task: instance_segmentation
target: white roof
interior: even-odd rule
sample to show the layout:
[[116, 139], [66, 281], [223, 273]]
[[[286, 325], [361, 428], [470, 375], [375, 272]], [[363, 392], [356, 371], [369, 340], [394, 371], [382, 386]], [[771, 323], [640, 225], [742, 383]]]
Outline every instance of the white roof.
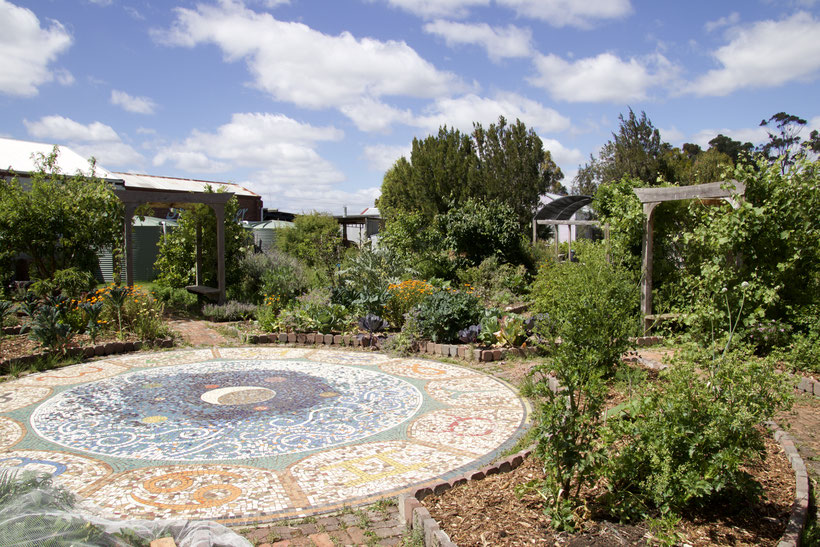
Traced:
[[211, 186], [215, 191], [223, 187], [225, 191], [240, 195], [259, 197], [259, 195], [243, 187], [233, 183], [218, 182], [139, 174], [117, 172], [112, 173], [113, 178], [122, 179], [125, 183], [126, 189], [145, 189], [204, 192], [207, 186]]
[[[0, 138], [0, 170], [12, 170], [18, 172], [34, 172], [38, 170], [35, 159], [42, 155], [46, 156], [52, 152], [55, 145], [51, 144], [39, 143], [6, 138]], [[88, 159], [81, 156], [65, 146], [58, 146], [59, 152], [57, 163], [60, 173], [67, 175], [74, 175], [79, 171], [87, 175], [91, 173]], [[96, 175], [103, 178], [112, 178], [110, 172], [97, 164], [96, 169]]]

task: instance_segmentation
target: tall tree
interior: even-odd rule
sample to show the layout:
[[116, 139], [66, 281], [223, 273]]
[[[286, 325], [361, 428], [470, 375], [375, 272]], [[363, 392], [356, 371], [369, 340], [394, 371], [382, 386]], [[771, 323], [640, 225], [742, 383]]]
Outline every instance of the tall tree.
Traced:
[[472, 135], [462, 135], [459, 131], [442, 127], [437, 134], [421, 140], [414, 139], [410, 160], [401, 157], [385, 174], [378, 205], [388, 220], [403, 212], [419, 212], [429, 220], [472, 198], [484, 202], [494, 201], [507, 204], [515, 211], [515, 220], [521, 227], [529, 225], [538, 205], [540, 196], [560, 184], [563, 175], [536, 133], [519, 120], [509, 125], [504, 117], [484, 129], [481, 124], [475, 124]]
[[769, 118], [761, 121], [760, 126], [766, 128], [770, 139], [757, 149], [771, 162], [782, 157], [781, 170], [784, 174], [794, 162], [796, 158], [802, 151], [800, 144], [802, 139], [799, 134], [807, 123], [805, 119], [780, 111]]
[[619, 180], [625, 176], [639, 179], [649, 184], [654, 184], [659, 176], [667, 177], [667, 167], [664, 160], [665, 153], [671, 150], [671, 146], [661, 140], [660, 133], [643, 111], [638, 117], [630, 107], [627, 117], [619, 115], [620, 124], [618, 132], [612, 134], [612, 139], [601, 148], [597, 161], [591, 158], [591, 162], [580, 168], [573, 187], [579, 189], [583, 188], [588, 193], [592, 192], [601, 184]]
[[519, 120], [509, 126], [502, 115], [496, 124], [490, 124], [486, 131], [479, 123], [475, 123], [472, 137], [477, 155], [477, 174], [470, 192], [470, 197], [486, 201], [495, 201], [508, 204], [515, 211], [516, 221], [524, 227], [530, 223], [540, 201], [540, 196], [547, 192], [552, 186], [564, 177], [560, 169], [553, 161], [549, 152], [544, 150], [542, 141], [532, 129], [527, 129], [524, 123]]
[[454, 129], [449, 129], [445, 126], [439, 129], [438, 134], [421, 140], [414, 138], [409, 162], [401, 157], [385, 175], [382, 186], [382, 192], [378, 204], [380, 209], [387, 218], [400, 211], [416, 211], [431, 219], [436, 215], [447, 211], [453, 201], [460, 202], [468, 196], [475, 176], [476, 158], [470, 138]]
[[717, 134], [719, 135], [709, 141], [709, 150], [714, 150], [728, 156], [732, 161], [734, 165], [751, 157], [754, 147], [751, 142], [742, 143], [722, 134]]

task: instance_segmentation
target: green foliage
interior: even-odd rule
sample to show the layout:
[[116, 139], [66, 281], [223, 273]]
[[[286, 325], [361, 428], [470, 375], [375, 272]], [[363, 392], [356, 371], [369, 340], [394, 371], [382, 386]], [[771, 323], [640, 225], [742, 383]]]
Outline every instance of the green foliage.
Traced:
[[814, 373], [820, 373], [820, 314], [816, 312], [812, 313], [807, 313], [804, 323], [806, 327], [792, 336], [790, 349], [780, 352], [779, 357], [788, 363], [793, 370]]
[[202, 309], [202, 313], [206, 318], [216, 322], [252, 320], [256, 316], [257, 306], [254, 305], [231, 300], [222, 305], [212, 304], [205, 304]]
[[[178, 226], [160, 238], [158, 257], [154, 267], [158, 274], [156, 280], [158, 284], [179, 288], [195, 283], [196, 261], [196, 242], [197, 226], [202, 226], [202, 275], [201, 284], [214, 287], [218, 285], [217, 272], [218, 264], [216, 230], [216, 215], [208, 205], [197, 204], [182, 211], [178, 220]], [[225, 209], [225, 278], [227, 287], [232, 287], [239, 283], [242, 274], [240, 260], [251, 246], [252, 237], [235, 219], [239, 206], [235, 195], [227, 203]], [[209, 186], [205, 191], [214, 192]]]
[[391, 220], [400, 213], [418, 212], [427, 222], [470, 199], [503, 203], [513, 209], [512, 219], [520, 230], [528, 227], [542, 194], [556, 186], [563, 176], [539, 137], [519, 120], [511, 125], [501, 116], [497, 123], [491, 124], [486, 130], [479, 124], [474, 124], [474, 132], [469, 136], [447, 127], [440, 128], [438, 135], [430, 136], [423, 140], [414, 139], [410, 159], [400, 158], [384, 176], [379, 206], [386, 219]]
[[331, 215], [315, 212], [295, 217], [293, 227], [277, 229], [277, 246], [283, 251], [303, 261], [309, 266], [323, 273], [326, 277], [325, 281], [335, 287], [336, 283], [338, 266], [341, 260], [342, 252], [342, 239], [339, 224]]
[[254, 252], [247, 252], [240, 260], [241, 279], [237, 290], [242, 302], [261, 303], [265, 295], [278, 295], [284, 304], [306, 291], [309, 285], [309, 278], [306, 266], [298, 259], [275, 248], [272, 248], [260, 253]]
[[158, 285], [153, 292], [156, 299], [164, 304], [165, 308], [177, 312], [186, 312], [190, 313], [198, 311], [198, 301], [197, 296], [189, 292], [183, 288], [179, 288], [163, 285]]
[[488, 257], [496, 256], [503, 262], [519, 264], [523, 262], [525, 257], [524, 248], [525, 242], [515, 216], [515, 210], [505, 203], [497, 201], [486, 202], [471, 198], [458, 205], [454, 205], [448, 212], [437, 217], [436, 221], [446, 249], [454, 255], [458, 265], [476, 266]]
[[94, 301], [92, 302], [82, 302], [80, 305], [84, 319], [86, 323], [85, 327], [91, 338], [92, 344], [96, 344], [96, 339], [103, 326], [102, 323], [101, 316], [104, 305], [102, 301]]
[[442, 236], [435, 225], [418, 212], [396, 212], [387, 220], [385, 228], [379, 235], [379, 247], [387, 252], [398, 269], [420, 279], [429, 279], [434, 277], [449, 278], [452, 274], [454, 266], [444, 245]]
[[611, 486], [607, 501], [611, 512], [623, 520], [644, 518], [659, 510], [661, 514], [676, 513], [693, 506], [714, 503], [715, 498], [722, 495], [738, 495], [754, 497], [760, 489], [743, 469], [744, 465], [765, 454], [759, 424], [790, 405], [791, 381], [787, 375], [777, 373], [772, 364], [743, 353], [730, 352], [713, 360], [687, 359], [679, 361], [661, 374], [660, 382], [647, 384], [617, 418], [609, 420], [609, 434], [612, 441], [607, 470]]
[[0, 179], [0, 259], [19, 253], [26, 253], [32, 257], [33, 275], [41, 279], [50, 279], [56, 271], [74, 267], [82, 271], [92, 271], [97, 261], [96, 252], [119, 245], [122, 229], [122, 204], [109, 184], [93, 175], [89, 177], [83, 175], [65, 176], [59, 172], [57, 165], [58, 150], [56, 146], [51, 154], [37, 158], [38, 171], [33, 174], [30, 188], [25, 188], [15, 179]]
[[312, 332], [316, 331], [324, 333], [345, 331], [350, 326], [352, 319], [347, 309], [343, 305], [328, 303], [321, 304], [314, 302], [307, 301], [303, 302], [295, 302], [281, 311], [275, 324], [276, 328], [280, 328], [290, 331]]
[[0, 300], [0, 338], [3, 335], [2, 331], [2, 327], [5, 325], [7, 318], [11, 316], [16, 310], [16, 306], [10, 301]]
[[[594, 480], [602, 458], [601, 442], [599, 436], [606, 391], [605, 378], [612, 374], [622, 355], [630, 346], [629, 337], [636, 332], [638, 301], [637, 283], [621, 265], [607, 263], [604, 249], [601, 245], [590, 244], [579, 248], [580, 261], [544, 265], [533, 284], [534, 308], [545, 315], [536, 327], [545, 344], [551, 361], [534, 367], [524, 393], [536, 399], [537, 455], [544, 460], [545, 482], [536, 487], [546, 501], [545, 511], [551, 516], [553, 525], [558, 528], [573, 529], [577, 523], [578, 494], [582, 486]], [[550, 389], [548, 376], [551, 372], [563, 388], [557, 392]]]
[[501, 263], [496, 255], [485, 259], [477, 266], [460, 269], [457, 273], [459, 281], [467, 285], [482, 302], [491, 307], [503, 307], [522, 300], [528, 294], [528, 275], [525, 266]]
[[474, 296], [466, 292], [449, 289], [445, 289], [433, 293], [425, 297], [417, 307], [417, 319], [419, 328], [423, 336], [436, 342], [450, 343], [458, 341], [458, 331], [470, 325], [477, 323], [481, 315], [481, 309], [480, 301]]
[[777, 164], [769, 165], [764, 162], [737, 165], [731, 175], [746, 186], [745, 197], [736, 210], [729, 207], [692, 207], [695, 224], [692, 230], [681, 234], [679, 239], [684, 257], [681, 290], [684, 311], [690, 308], [692, 302], [698, 303], [686, 318], [696, 340], [709, 340], [714, 324], [726, 324], [729, 309], [738, 309], [740, 300], [745, 299], [746, 312], [739, 330], [751, 329], [765, 319], [798, 324], [805, 311], [820, 304], [820, 186], [818, 182], [820, 162], [804, 160], [799, 158], [787, 173], [783, 174]]
[[334, 291], [332, 300], [354, 310], [357, 315], [382, 314], [390, 298], [389, 288], [391, 284], [397, 281], [404, 271], [404, 264], [400, 261], [394, 260], [394, 253], [383, 245], [374, 250], [370, 245], [366, 245], [359, 250], [352, 250], [347, 253], [341, 267], [338, 285]]
[[71, 345], [74, 334], [70, 325], [60, 320], [60, 313], [56, 307], [49, 305], [43, 305], [39, 310], [33, 321], [31, 326], [30, 337], [44, 346], [52, 350], [56, 350], [64, 353]]
[[[634, 192], [634, 188], [645, 187], [644, 183], [638, 180], [624, 178], [616, 181], [601, 185], [598, 189], [593, 202], [593, 207], [598, 214], [601, 222], [610, 224], [610, 242], [613, 254], [624, 260], [630, 269], [639, 269], [641, 263], [642, 241], [645, 217], [640, 200]], [[656, 241], [662, 238], [656, 237]]]
[[75, 267], [55, 271], [52, 280], [56, 289], [66, 296], [77, 297], [83, 293], [92, 290], [96, 284], [94, 277], [90, 272], [80, 270]]
[[501, 318], [499, 322], [499, 329], [496, 336], [497, 340], [502, 346], [513, 347], [521, 347], [527, 339], [527, 333], [524, 325], [524, 321], [522, 317], [516, 314], [508, 314]]

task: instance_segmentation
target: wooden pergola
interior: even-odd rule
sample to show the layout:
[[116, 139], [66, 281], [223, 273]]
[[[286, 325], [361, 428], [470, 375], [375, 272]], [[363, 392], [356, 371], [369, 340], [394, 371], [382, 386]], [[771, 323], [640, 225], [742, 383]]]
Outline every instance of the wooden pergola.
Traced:
[[125, 205], [124, 224], [126, 271], [126, 282], [129, 287], [134, 285], [134, 263], [132, 233], [132, 221], [136, 210], [139, 206], [146, 205], [156, 207], [162, 206], [178, 208], [184, 208], [193, 204], [204, 204], [210, 207], [216, 215], [217, 249], [217, 271], [218, 287], [207, 287], [202, 284], [202, 227], [197, 225], [196, 246], [196, 284], [186, 288], [193, 293], [217, 298], [218, 303], [223, 304], [226, 298], [225, 263], [225, 214], [226, 204], [234, 194], [227, 192], [175, 192], [125, 189], [119, 186], [114, 192]]
[[745, 185], [737, 180], [730, 180], [689, 186], [654, 188], [635, 188], [634, 191], [642, 203], [645, 219], [642, 252], [642, 268], [641, 311], [643, 318], [645, 331], [649, 330], [660, 317], [652, 314], [652, 284], [654, 249], [654, 210], [660, 203], [681, 200], [711, 200], [720, 199], [725, 200], [731, 204], [733, 208], [739, 208], [739, 202], [736, 198], [745, 195]]

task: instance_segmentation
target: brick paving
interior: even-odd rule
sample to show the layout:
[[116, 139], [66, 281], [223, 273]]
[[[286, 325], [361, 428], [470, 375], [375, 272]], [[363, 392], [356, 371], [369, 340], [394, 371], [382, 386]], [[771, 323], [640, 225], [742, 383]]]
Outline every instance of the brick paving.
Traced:
[[383, 505], [355, 510], [349, 509], [342, 512], [303, 521], [292, 521], [251, 529], [241, 529], [235, 530], [258, 547], [319, 547], [373, 545], [402, 545], [406, 530], [395, 505]]
[[217, 331], [210, 327], [208, 323], [202, 321], [187, 319], [176, 319], [170, 321], [170, 326], [174, 331], [180, 335], [185, 342], [195, 347], [200, 346], [219, 346], [228, 344], [230, 342]]

